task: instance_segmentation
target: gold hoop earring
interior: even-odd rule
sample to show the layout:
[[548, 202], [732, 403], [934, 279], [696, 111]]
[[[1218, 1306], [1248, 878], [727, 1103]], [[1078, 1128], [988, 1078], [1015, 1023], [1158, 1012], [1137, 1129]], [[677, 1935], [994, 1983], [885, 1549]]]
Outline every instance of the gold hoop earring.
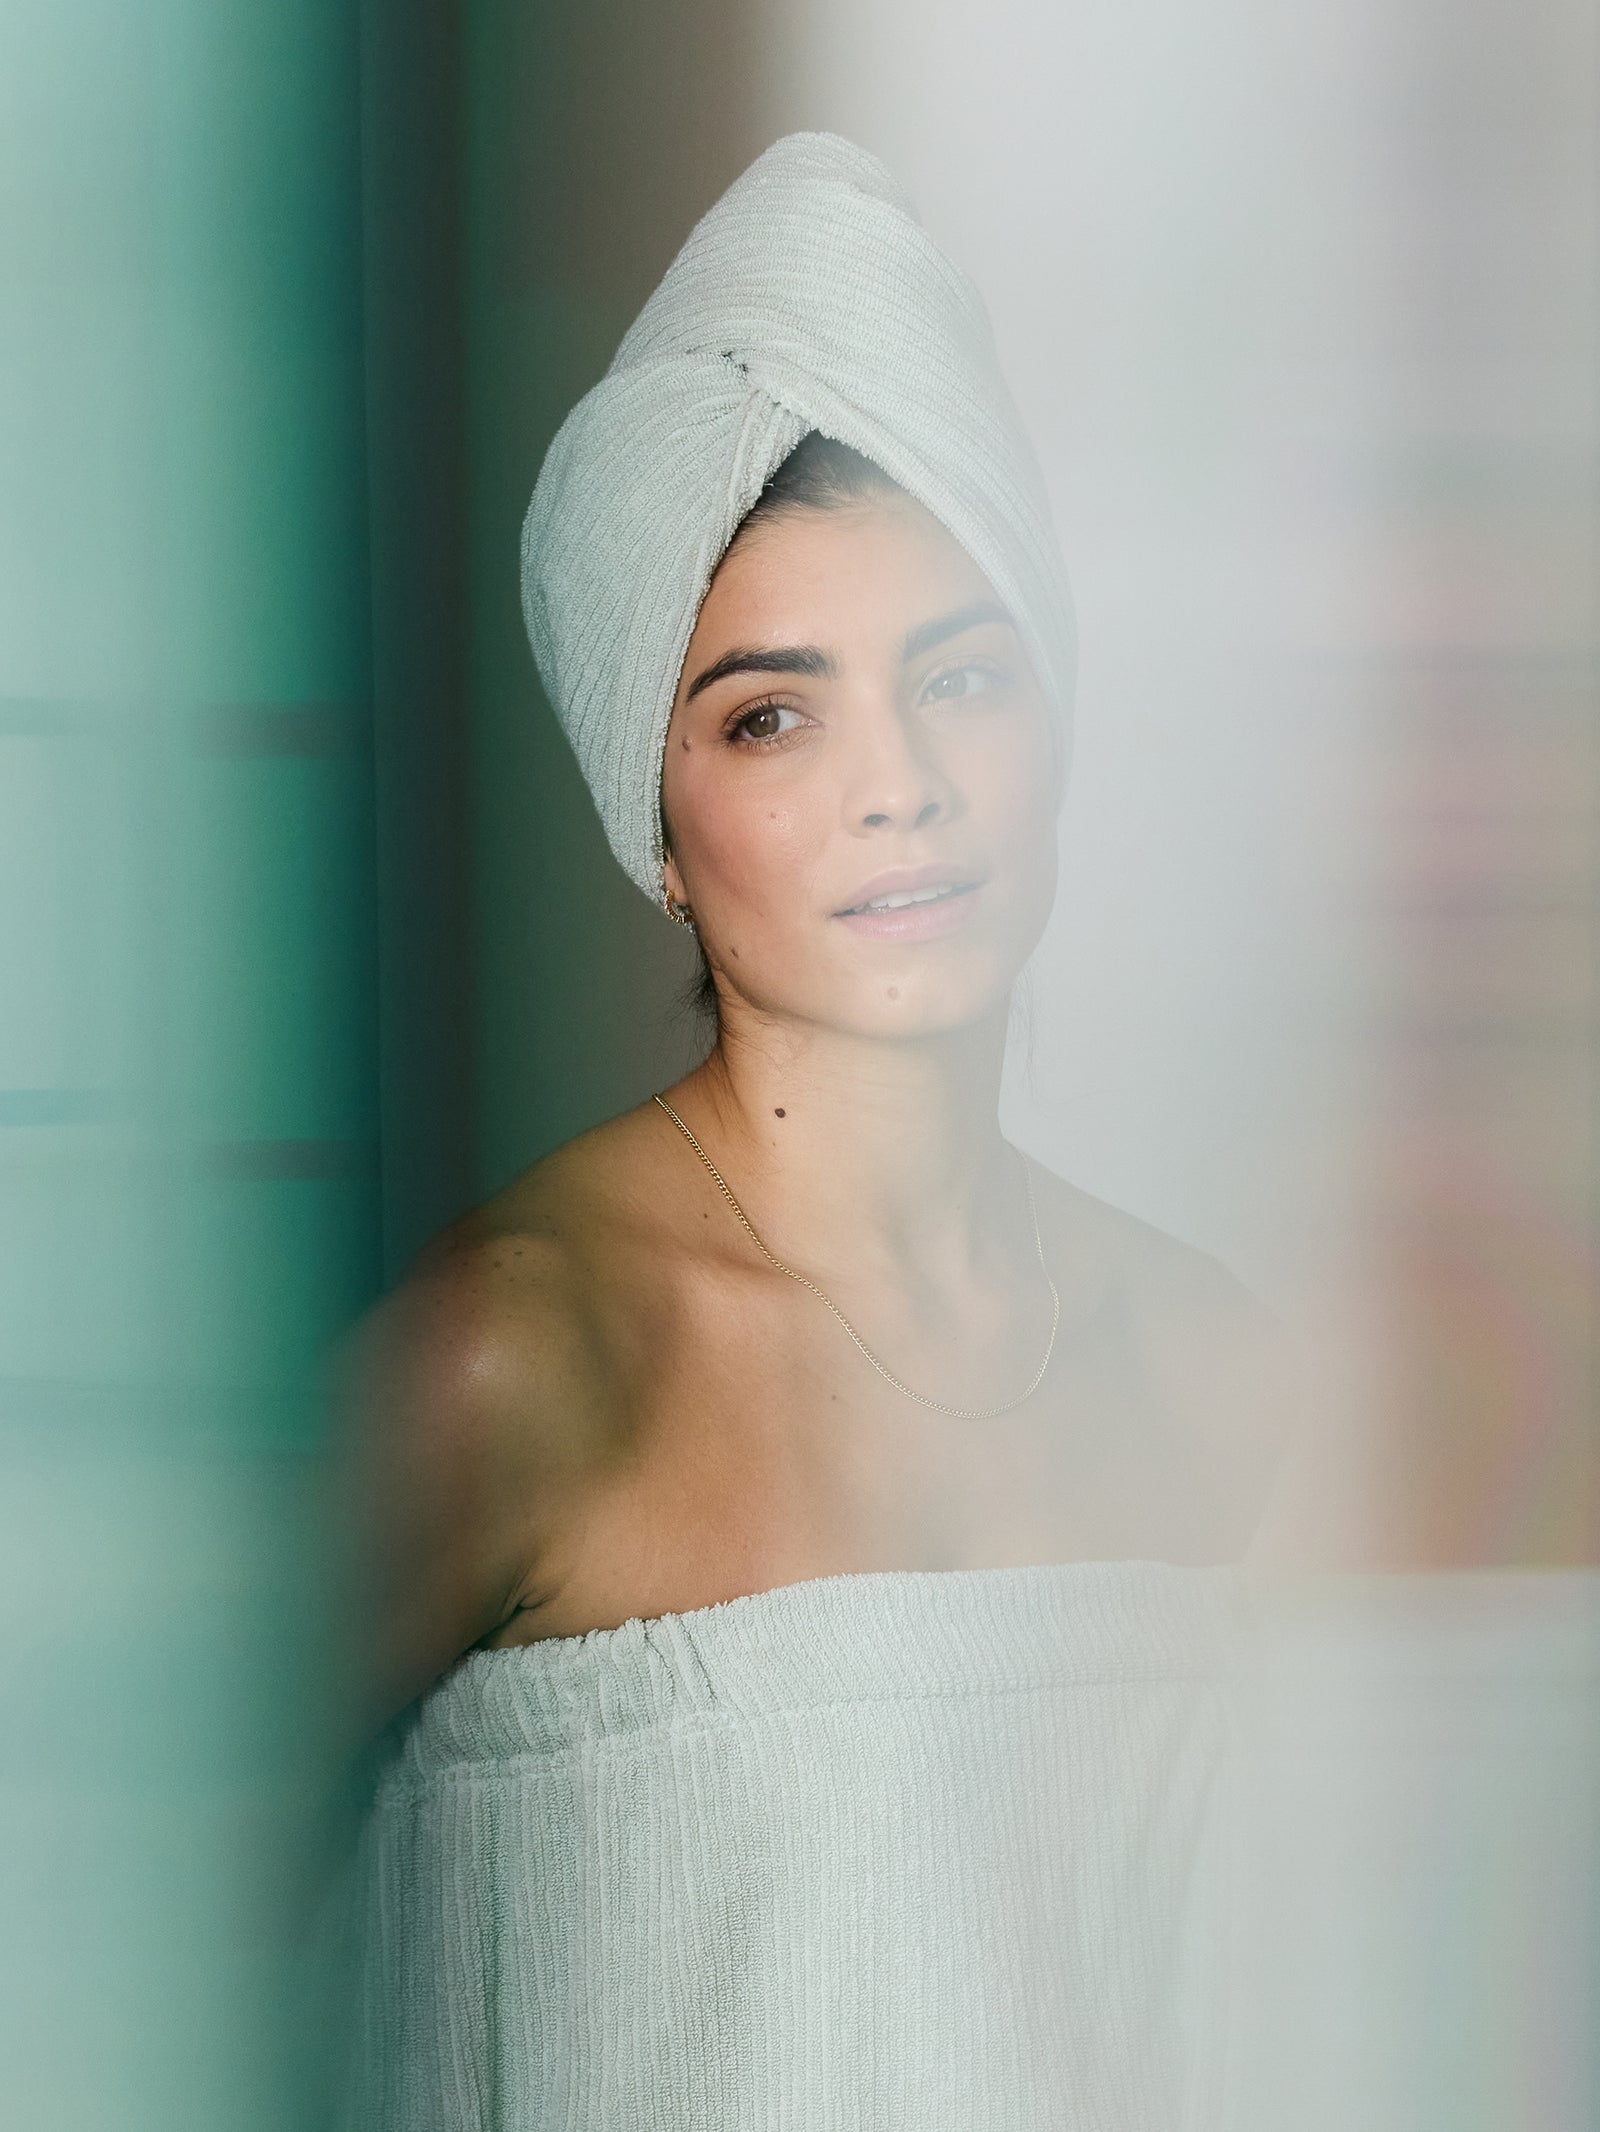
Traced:
[[688, 906], [676, 904], [669, 889], [664, 888], [662, 896], [663, 908], [670, 919], [677, 924], [693, 929], [694, 921]]

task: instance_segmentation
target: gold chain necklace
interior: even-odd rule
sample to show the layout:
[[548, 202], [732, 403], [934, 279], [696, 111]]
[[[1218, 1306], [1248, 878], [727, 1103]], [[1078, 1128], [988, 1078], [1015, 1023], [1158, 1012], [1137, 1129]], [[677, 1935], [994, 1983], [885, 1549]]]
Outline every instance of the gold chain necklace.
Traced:
[[872, 1351], [842, 1311], [818, 1285], [777, 1257], [760, 1238], [731, 1189], [685, 1122], [659, 1093], [652, 1099], [675, 1124], [709, 1173], [754, 1245], [771, 1266], [814, 1294], [830, 1311], [871, 1366], [896, 1390], [923, 1407], [957, 1418], [981, 1421], [1007, 1413], [1024, 1404], [1040, 1386], [1050, 1362], [1059, 1325], [1060, 1297], [1046, 1262], [1029, 1165], [1023, 1156], [1024, 1177], [1039, 1263], [1052, 1299], [1052, 1326], [1042, 1361], [1024, 1391], [1012, 1399], [988, 1407], [968, 1408], [929, 1398], [902, 1382]]

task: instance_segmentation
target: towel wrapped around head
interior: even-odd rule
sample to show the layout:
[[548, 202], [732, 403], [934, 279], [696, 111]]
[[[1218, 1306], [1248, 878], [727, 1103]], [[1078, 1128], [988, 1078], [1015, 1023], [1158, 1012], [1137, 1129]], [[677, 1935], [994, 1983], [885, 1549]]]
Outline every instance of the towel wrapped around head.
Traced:
[[777, 141], [700, 220], [620, 346], [604, 378], [577, 404], [550, 447], [522, 530], [522, 605], [538, 669], [623, 868], [652, 900], [662, 898], [661, 774], [667, 727], [689, 641], [713, 572], [769, 476], [813, 429], [862, 453], [939, 520], [983, 571], [1011, 613], [1043, 687], [1059, 711], [1064, 764], [1074, 665], [1071, 610], [1042, 480], [1000, 372], [982, 299], [927, 235], [878, 159], [834, 135], [798, 133]]

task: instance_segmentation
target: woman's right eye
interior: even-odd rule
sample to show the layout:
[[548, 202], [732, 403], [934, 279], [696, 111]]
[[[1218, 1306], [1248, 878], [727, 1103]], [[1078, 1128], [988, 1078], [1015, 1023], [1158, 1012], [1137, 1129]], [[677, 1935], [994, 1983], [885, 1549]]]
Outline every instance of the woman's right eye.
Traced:
[[736, 720], [733, 727], [733, 737], [758, 742], [777, 739], [799, 722], [799, 715], [789, 707], [778, 703], [769, 702], [754, 706]]

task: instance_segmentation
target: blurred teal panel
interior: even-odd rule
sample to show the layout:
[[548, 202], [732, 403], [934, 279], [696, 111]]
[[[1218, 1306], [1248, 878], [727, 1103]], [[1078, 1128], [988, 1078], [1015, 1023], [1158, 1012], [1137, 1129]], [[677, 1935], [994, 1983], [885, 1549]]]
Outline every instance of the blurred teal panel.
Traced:
[[[370, 1298], [372, 1163], [353, 1163], [349, 1175], [271, 1177], [249, 1167], [277, 1160], [311, 1166], [323, 1156], [322, 1147], [264, 1144], [223, 1151], [244, 1173], [210, 1175], [196, 1182], [187, 1237], [190, 1309], [173, 1338], [194, 1383], [227, 1388], [276, 1388], [287, 1392], [307, 1384], [328, 1341]], [[315, 1414], [308, 1408], [301, 1429], [315, 1427]]]
[[371, 1297], [378, 1224], [375, 926], [357, 10], [310, 0], [0, 3], [0, 1609], [0, 1887], [0, 2123], [77, 2132], [229, 2132], [313, 2122], [295, 1983], [309, 1849], [325, 1785], [332, 1567], [318, 1541], [318, 1365], [328, 1339]]
[[83, 1427], [70, 1447], [18, 1433], [11, 1443], [0, 1524], [0, 1588], [8, 1619], [7, 1725], [0, 1734], [0, 1875], [6, 1888], [0, 1981], [7, 2044], [0, 2080], [9, 2125], [263, 2127], [294, 2123], [301, 2094], [288, 2032], [295, 2004], [283, 1947], [294, 1936], [316, 1749], [305, 1676], [293, 1656], [310, 1645], [317, 1569], [284, 1463], [218, 1455], [215, 1444], [153, 1452], [151, 1443]]
[[364, 572], [360, 326], [359, 126], [352, 8], [321, 6], [92, 5], [54, 11], [11, 4], [6, 11], [7, 64], [0, 71], [0, 263], [0, 488], [7, 497], [0, 604], [8, 689], [107, 696], [350, 694], [365, 672], [364, 604], [349, 597]]
[[368, 764], [289, 757], [272, 760], [210, 760], [189, 770], [194, 825], [185, 898], [195, 913], [189, 987], [177, 1067], [191, 1078], [196, 1130], [215, 1139], [354, 1140], [372, 1131], [373, 1060], [367, 1035], [372, 1009]]
[[8, 1417], [18, 1393], [6, 1394], [5, 1385], [28, 1386], [38, 1381], [121, 1385], [168, 1382], [173, 1372], [173, 1200], [176, 1188], [171, 1163], [125, 1125], [20, 1125], [0, 1127], [0, 1413]]

